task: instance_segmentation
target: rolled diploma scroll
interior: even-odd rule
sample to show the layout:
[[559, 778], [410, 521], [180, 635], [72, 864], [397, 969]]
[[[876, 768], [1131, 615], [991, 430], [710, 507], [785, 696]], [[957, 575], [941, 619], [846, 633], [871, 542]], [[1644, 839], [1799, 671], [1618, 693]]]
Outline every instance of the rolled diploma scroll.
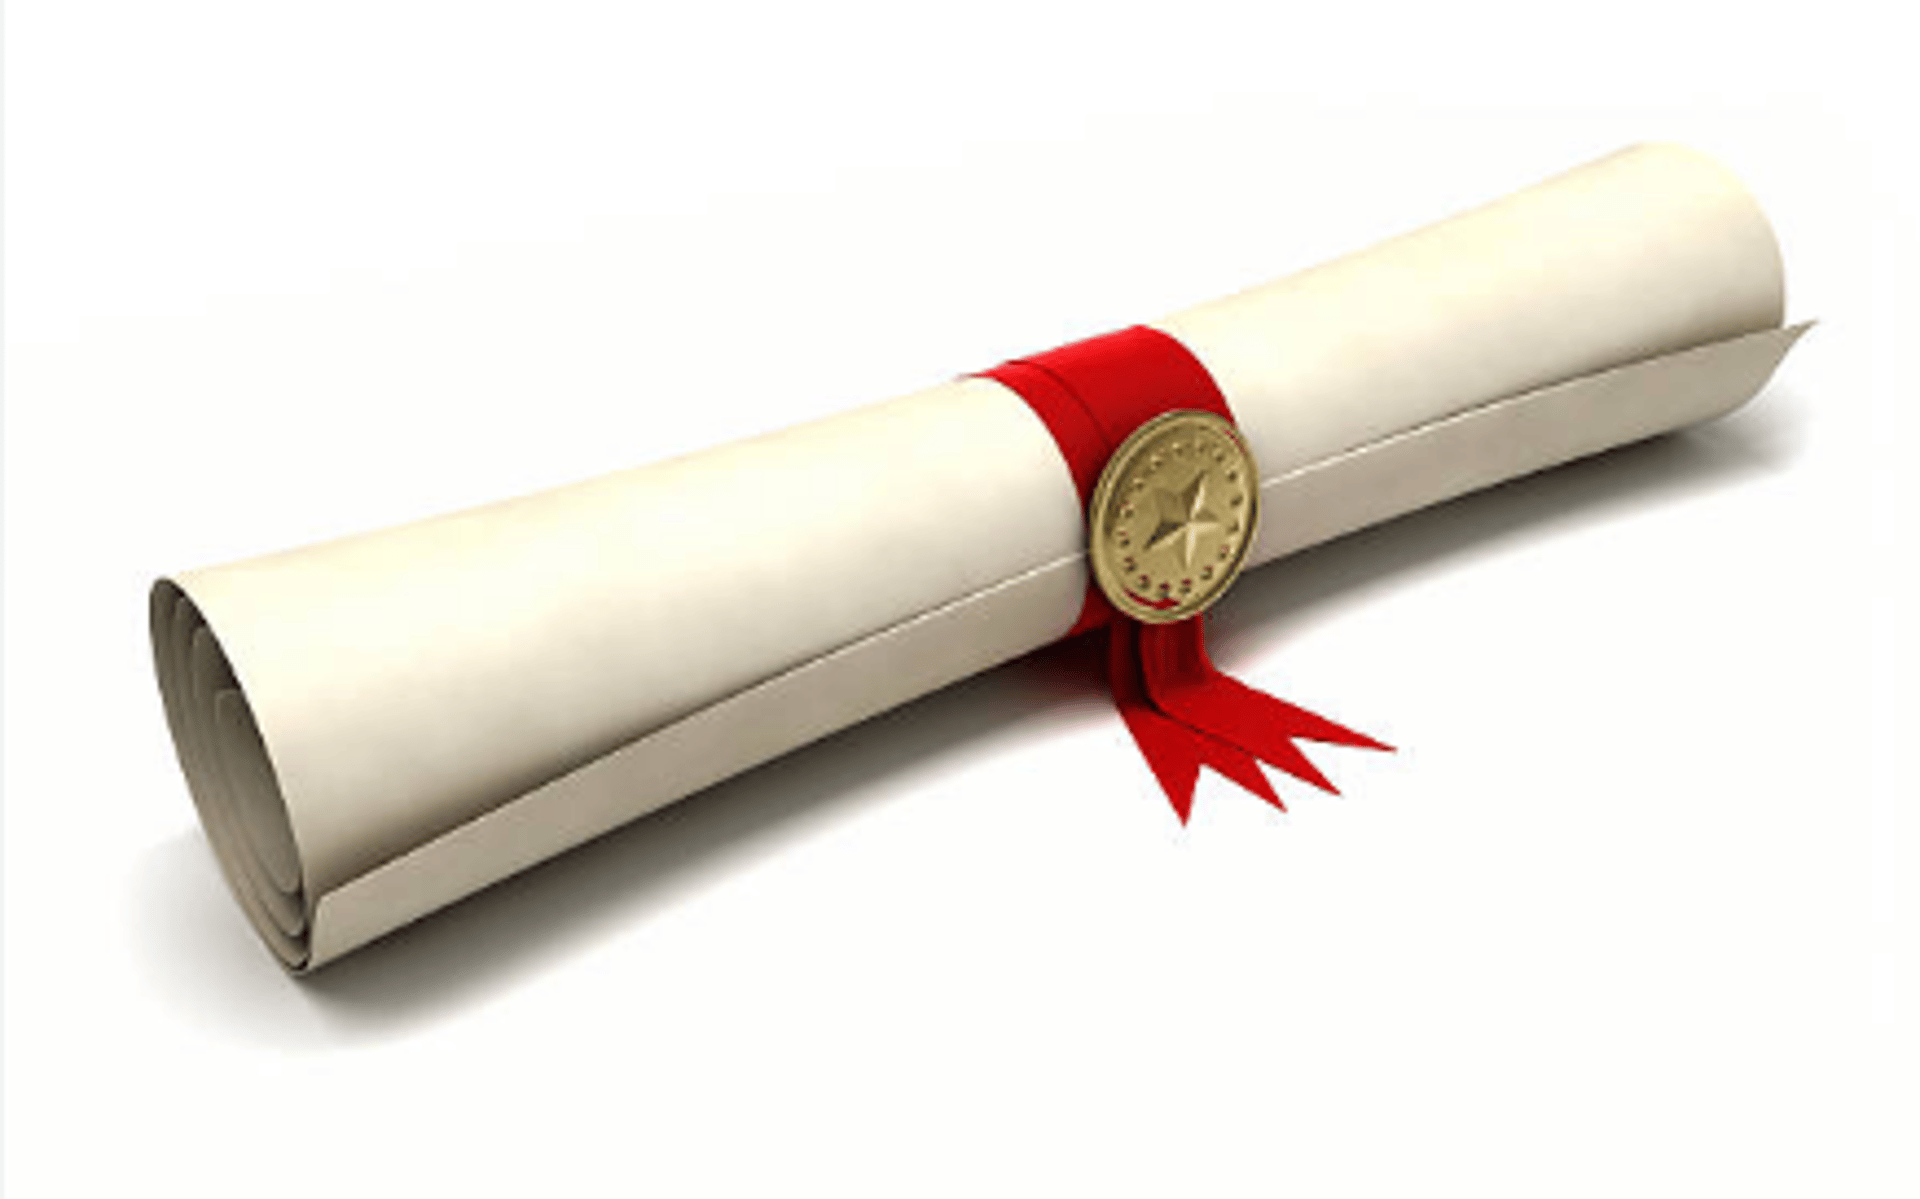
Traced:
[[[968, 378], [756, 439], [453, 515], [163, 579], [151, 591], [152, 636], [162, 693], [183, 768], [224, 873], [253, 924], [287, 968], [305, 971], [538, 861], [777, 755], [1064, 636], [1088, 589], [1083, 508], [1059, 450], [1025, 401], [993, 380]], [[1782, 329], [1783, 275], [1769, 223], [1739, 182], [1713, 161], [1679, 147], [1642, 145], [1378, 247], [1154, 323], [1192, 351], [1218, 381], [1261, 467], [1262, 520], [1253, 565], [1491, 483], [1726, 413], [1758, 391], [1800, 330]]]

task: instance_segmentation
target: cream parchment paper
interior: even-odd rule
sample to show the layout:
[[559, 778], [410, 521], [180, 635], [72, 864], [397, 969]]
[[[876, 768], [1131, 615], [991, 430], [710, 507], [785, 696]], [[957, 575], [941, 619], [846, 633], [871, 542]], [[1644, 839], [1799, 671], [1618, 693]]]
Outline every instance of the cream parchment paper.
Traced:
[[[151, 590], [152, 643], [168, 720], [197, 809], [237, 899], [283, 965], [307, 970], [533, 863], [788, 750], [1057, 639], [1073, 624], [1087, 584], [1081, 504], [1051, 437], [1021, 399], [992, 380], [966, 379], [747, 441], [456, 514], [162, 579]], [[1262, 527], [1253, 565], [1476, 488], [1723, 414], [1757, 393], [1802, 329], [1782, 328], [1783, 272], [1768, 221], [1741, 184], [1713, 160], [1677, 146], [1635, 146], [1470, 212], [1314, 269], [1152, 323], [1193, 350], [1218, 380], [1262, 468]], [[946, 503], [899, 499], [967, 495], [968, 520], [956, 523]]]

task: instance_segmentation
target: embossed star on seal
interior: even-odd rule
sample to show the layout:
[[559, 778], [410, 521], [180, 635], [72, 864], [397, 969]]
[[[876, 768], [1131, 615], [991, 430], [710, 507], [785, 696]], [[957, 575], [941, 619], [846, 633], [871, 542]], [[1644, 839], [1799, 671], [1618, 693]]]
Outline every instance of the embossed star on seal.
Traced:
[[1195, 474], [1190, 482], [1177, 492], [1164, 487], [1154, 487], [1153, 496], [1159, 511], [1159, 522], [1148, 536], [1147, 549], [1152, 550], [1176, 544], [1183, 566], [1193, 566], [1196, 546], [1204, 534], [1218, 527], [1222, 519], [1207, 506], [1206, 488], [1208, 476], [1201, 472]]

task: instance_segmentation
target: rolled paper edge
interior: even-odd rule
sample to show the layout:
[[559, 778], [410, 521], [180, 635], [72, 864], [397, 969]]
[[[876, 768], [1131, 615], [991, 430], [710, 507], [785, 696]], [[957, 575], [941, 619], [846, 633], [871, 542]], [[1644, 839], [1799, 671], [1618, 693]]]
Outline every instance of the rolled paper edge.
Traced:
[[[255, 726], [244, 688], [216, 635], [185, 588], [173, 578], [156, 579], [149, 591], [149, 623], [156, 678], [179, 764], [222, 875], [243, 913], [281, 965], [296, 974], [312, 965], [311, 944], [316, 915], [305, 881], [304, 863], [266, 742]], [[241, 728], [252, 730], [253, 736], [236, 735]]]

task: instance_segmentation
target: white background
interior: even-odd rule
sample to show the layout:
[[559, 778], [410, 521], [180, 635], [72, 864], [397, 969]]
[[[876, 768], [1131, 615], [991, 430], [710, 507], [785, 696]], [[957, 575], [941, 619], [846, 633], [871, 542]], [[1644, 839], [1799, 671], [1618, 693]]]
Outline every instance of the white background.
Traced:
[[[1862, 4], [1342, 5], [202, 3], [41, 2], [6, 8], [4, 1187], [8, 1195], [677, 1194], [1915, 1194], [1920, 824], [1913, 806], [1914, 650], [1915, 212], [1910, 44]], [[1779, 223], [1796, 316], [1822, 319], [1758, 402], [1720, 424], [1466, 500], [1259, 571], [1219, 610], [1216, 643], [1229, 670], [1401, 744], [1400, 754], [1322, 753], [1346, 798], [1301, 795], [1286, 817], [1210, 778], [1188, 830], [1170, 816], [1082, 660], [1055, 651], [989, 674], [737, 779], [297, 983], [280, 974], [223, 891], [174, 764], [146, 657], [144, 589], [153, 575], [487, 500], [787, 424], [1237, 290], [1649, 136], [1697, 143], [1741, 171]]]

